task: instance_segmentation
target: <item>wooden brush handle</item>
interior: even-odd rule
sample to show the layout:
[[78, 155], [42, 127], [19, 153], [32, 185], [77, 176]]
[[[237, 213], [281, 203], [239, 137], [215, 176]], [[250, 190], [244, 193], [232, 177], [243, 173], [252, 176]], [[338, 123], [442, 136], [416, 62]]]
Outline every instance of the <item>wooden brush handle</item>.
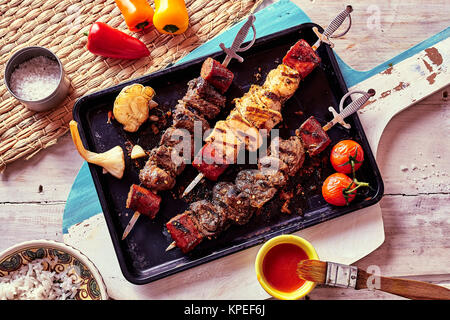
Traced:
[[[378, 288], [374, 285], [374, 289], [381, 291], [390, 293], [410, 299], [421, 300], [450, 300], [450, 289], [440, 286], [420, 281], [383, 277], [379, 276], [379, 281], [380, 287]], [[358, 268], [358, 275], [356, 289], [361, 289], [368, 288], [367, 281], [370, 277], [376, 277]]]

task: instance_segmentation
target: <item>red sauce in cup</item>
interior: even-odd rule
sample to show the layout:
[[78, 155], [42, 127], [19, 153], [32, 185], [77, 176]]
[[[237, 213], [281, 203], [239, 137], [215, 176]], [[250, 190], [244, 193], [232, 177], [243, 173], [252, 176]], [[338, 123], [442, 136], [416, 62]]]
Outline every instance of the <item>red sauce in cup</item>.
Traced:
[[298, 246], [290, 243], [281, 243], [271, 248], [266, 254], [263, 261], [263, 274], [269, 284], [276, 289], [283, 292], [293, 292], [302, 286], [305, 282], [305, 280], [300, 279], [297, 275], [296, 269], [299, 262], [309, 258], [304, 250]]

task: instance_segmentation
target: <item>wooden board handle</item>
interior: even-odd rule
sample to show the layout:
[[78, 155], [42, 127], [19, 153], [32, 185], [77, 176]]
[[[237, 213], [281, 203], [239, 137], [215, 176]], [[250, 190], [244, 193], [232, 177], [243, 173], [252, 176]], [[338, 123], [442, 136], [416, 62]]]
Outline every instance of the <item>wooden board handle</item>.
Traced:
[[[413, 280], [402, 279], [385, 277], [379, 276], [378, 279], [372, 277], [377, 277], [362, 270], [358, 268], [358, 277], [356, 289], [361, 289], [368, 288], [368, 281], [374, 284], [374, 289], [404, 297], [409, 299], [420, 300], [450, 300], [450, 289], [440, 286], [424, 282]], [[378, 288], [376, 284], [380, 284]]]

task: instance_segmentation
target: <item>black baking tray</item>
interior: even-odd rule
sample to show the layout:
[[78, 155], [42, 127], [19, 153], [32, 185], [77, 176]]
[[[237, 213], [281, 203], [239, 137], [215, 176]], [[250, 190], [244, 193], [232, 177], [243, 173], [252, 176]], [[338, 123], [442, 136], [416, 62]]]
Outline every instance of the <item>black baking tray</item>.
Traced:
[[[358, 180], [368, 182], [372, 185], [347, 206], [337, 207], [327, 204], [321, 196], [321, 186], [326, 177], [334, 172], [329, 162], [330, 146], [316, 159], [306, 158], [304, 167], [283, 192], [293, 192], [294, 196], [288, 208], [290, 212], [282, 212], [280, 208], [284, 202], [281, 191], [256, 214], [247, 225], [230, 227], [214, 240], [204, 241], [188, 254], [184, 254], [177, 248], [165, 251], [172, 240], [164, 224], [172, 217], [184, 211], [190, 202], [209, 197], [214, 182], [204, 180], [183, 201], [178, 197], [198, 172], [190, 164], [177, 179], [177, 184], [173, 190], [160, 193], [163, 199], [160, 211], [155, 219], [151, 220], [144, 216], [140, 217], [134, 228], [125, 240], [121, 241], [121, 236], [133, 213], [124, 207], [131, 183], [139, 184], [138, 174], [144, 160], [134, 162], [127, 155], [124, 177], [120, 180], [102, 172], [102, 168], [94, 165], [89, 166], [121, 269], [126, 279], [135, 284], [144, 284], [259, 244], [274, 236], [294, 232], [374, 204], [380, 200], [383, 194], [383, 184], [381, 176], [360, 122], [356, 114], [346, 119], [352, 128], [348, 130], [337, 124], [328, 132], [333, 144], [343, 139], [354, 139], [362, 145], [365, 153], [365, 161], [357, 173]], [[156, 92], [155, 101], [159, 103], [158, 110], [162, 114], [176, 105], [177, 100], [184, 96], [188, 81], [198, 76], [205, 57], [201, 57], [83, 97], [76, 102], [73, 111], [74, 120], [78, 121], [81, 138], [87, 148], [95, 152], [103, 152], [117, 145], [129, 151], [131, 145], [138, 144], [146, 148], [157, 146], [161, 132], [155, 135], [148, 121], [134, 134], [126, 133], [117, 122], [108, 123], [108, 114], [112, 109], [114, 100], [123, 87], [135, 82], [153, 87]], [[333, 118], [327, 107], [332, 106], [337, 110], [341, 97], [348, 91], [333, 52], [328, 45], [321, 45], [317, 51], [323, 62], [301, 83], [296, 93], [285, 105], [282, 112], [284, 121], [279, 126], [281, 137], [293, 135], [296, 128], [311, 115], [324, 124]], [[311, 28], [321, 26], [311, 23], [307, 23], [257, 39], [251, 50], [241, 53], [245, 63], [232, 61], [228, 67], [235, 75], [234, 81], [227, 93], [228, 106], [215, 120], [224, 119], [232, 106], [230, 101], [248, 91], [250, 85], [263, 83], [268, 72], [279, 64], [286, 53], [295, 42], [302, 38], [312, 45], [318, 39]], [[242, 166], [235, 165], [229, 167], [222, 176], [223, 180], [233, 180], [237, 172]], [[226, 57], [221, 50], [209, 56], [221, 61]], [[160, 125], [162, 130], [171, 124], [168, 117], [168, 123]]]

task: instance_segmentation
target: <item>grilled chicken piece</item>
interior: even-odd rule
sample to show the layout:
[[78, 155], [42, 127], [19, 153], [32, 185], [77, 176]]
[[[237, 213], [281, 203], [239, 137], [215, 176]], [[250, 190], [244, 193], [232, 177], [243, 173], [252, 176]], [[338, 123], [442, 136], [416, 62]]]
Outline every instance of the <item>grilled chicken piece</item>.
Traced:
[[161, 168], [157, 166], [147, 162], [143, 169], [140, 170], [139, 178], [142, 184], [146, 187], [154, 191], [160, 191], [172, 189], [175, 185], [176, 181], [172, 174]]
[[256, 85], [252, 85], [250, 89], [243, 97], [235, 99], [234, 101], [236, 108], [240, 113], [244, 119], [257, 128], [262, 129], [270, 130], [282, 121], [281, 108], [281, 102], [279, 97], [274, 93], [268, 90], [267, 88]]
[[299, 73], [295, 70], [283, 64], [279, 64], [277, 68], [270, 71], [267, 76], [264, 85], [265, 88], [279, 97], [282, 103], [289, 99], [293, 95], [297, 89], [299, 85], [301, 79]]
[[213, 202], [221, 206], [226, 210], [227, 214], [227, 218], [233, 223], [240, 225], [246, 224], [252, 216], [254, 211], [250, 204], [250, 196], [247, 194], [240, 191], [233, 183], [229, 182], [220, 182], [214, 186], [213, 191]]
[[237, 153], [244, 144], [248, 150], [255, 151], [259, 149], [263, 141], [262, 137], [257, 129], [248, 124], [237, 111], [233, 111], [226, 120], [217, 122], [214, 128], [210, 134], [205, 140], [208, 143], [212, 142], [217, 143], [223, 143], [225, 145], [234, 147]]
[[264, 106], [265, 108], [280, 112], [282, 107], [281, 101], [279, 96], [273, 92], [269, 90], [270, 89], [266, 86], [252, 85], [249, 90], [248, 94], [252, 96], [258, 105]]

